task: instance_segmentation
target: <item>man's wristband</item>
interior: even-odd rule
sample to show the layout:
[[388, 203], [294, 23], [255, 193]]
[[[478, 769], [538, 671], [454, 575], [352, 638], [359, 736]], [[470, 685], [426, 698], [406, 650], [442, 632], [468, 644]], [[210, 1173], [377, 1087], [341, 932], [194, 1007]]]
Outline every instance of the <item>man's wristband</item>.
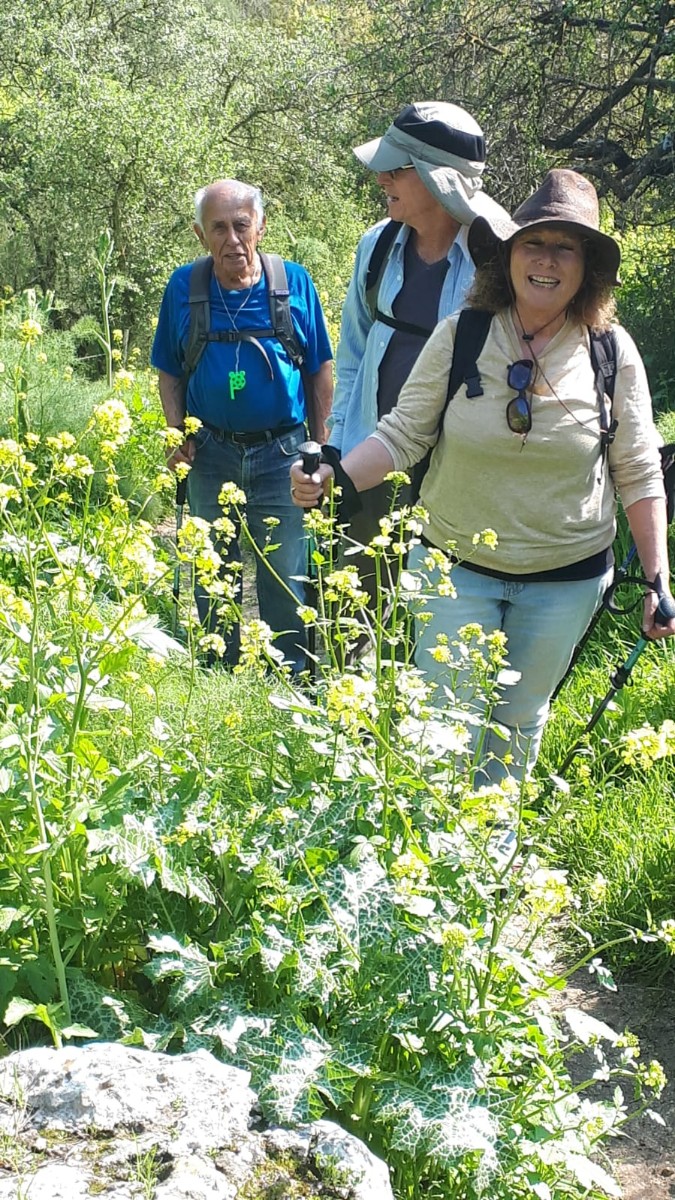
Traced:
[[362, 502], [353, 482], [342, 466], [340, 452], [336, 447], [327, 444], [321, 447], [321, 461], [331, 467], [334, 473], [335, 483], [341, 490], [341, 496], [338, 503], [338, 519], [347, 520], [362, 509]]

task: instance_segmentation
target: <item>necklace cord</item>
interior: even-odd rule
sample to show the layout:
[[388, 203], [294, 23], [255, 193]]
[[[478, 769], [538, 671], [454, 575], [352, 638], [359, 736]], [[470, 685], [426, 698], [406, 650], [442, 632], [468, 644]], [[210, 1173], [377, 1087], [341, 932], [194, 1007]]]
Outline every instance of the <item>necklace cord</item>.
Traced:
[[[214, 276], [217, 288], [223, 308], [235, 332], [242, 332], [237, 328], [236, 320], [250, 299], [254, 287], [259, 282], [259, 278], [254, 278], [249, 287], [243, 300], [237, 309], [233, 317], [225, 301], [222, 289], [219, 281], [214, 269]], [[239, 369], [241, 342], [239, 339], [236, 343], [235, 358], [235, 373], [239, 374]]]

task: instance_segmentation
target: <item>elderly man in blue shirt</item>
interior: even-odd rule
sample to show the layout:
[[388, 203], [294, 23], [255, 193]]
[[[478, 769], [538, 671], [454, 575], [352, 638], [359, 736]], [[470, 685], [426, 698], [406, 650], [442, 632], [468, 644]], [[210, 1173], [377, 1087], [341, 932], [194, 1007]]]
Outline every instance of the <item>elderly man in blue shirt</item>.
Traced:
[[[388, 218], [366, 231], [357, 248], [355, 266], [343, 309], [340, 339], [336, 357], [336, 388], [329, 423], [331, 444], [344, 455], [375, 431], [377, 421], [396, 405], [399, 393], [425, 342], [439, 320], [461, 307], [473, 280], [474, 269], [467, 245], [468, 227], [476, 216], [508, 219], [508, 214], [481, 189], [486, 155], [483, 130], [463, 108], [447, 102], [427, 101], [407, 105], [382, 136], [354, 149], [355, 156], [374, 172], [386, 198]], [[361, 495], [362, 510], [352, 518], [349, 536], [364, 546], [379, 532], [379, 519], [389, 511], [390, 487], [386, 483]], [[373, 561], [358, 555], [355, 560], [366, 583]], [[383, 237], [390, 243], [383, 254]]]
[[[210, 258], [206, 292], [209, 318], [203, 320], [202, 354], [194, 366], [189, 365], [194, 312], [205, 307], [190, 290], [196, 263], [176, 268], [163, 296], [151, 359], [158, 371], [160, 396], [168, 426], [184, 431], [186, 415], [198, 418], [202, 428], [171, 454], [170, 465], [184, 464], [190, 468], [187, 490], [191, 513], [212, 523], [223, 515], [218, 499], [223, 483], [232, 482], [245, 491], [248, 530], [261, 551], [271, 538], [270, 566], [256, 559], [256, 588], [261, 617], [276, 635], [275, 644], [295, 673], [305, 668], [306, 630], [297, 610], [304, 599], [302, 578], [306, 569], [306, 544], [301, 513], [288, 495], [288, 470], [306, 436], [305, 422], [313, 436], [321, 438], [332, 395], [332, 354], [321, 306], [312, 280], [300, 264], [284, 262], [284, 287], [274, 293], [285, 298], [293, 335], [302, 363], [302, 371], [272, 320], [271, 291], [259, 246], [266, 227], [260, 190], [237, 180], [218, 180], [196, 193], [194, 230]], [[202, 588], [195, 591], [201, 621], [213, 632], [219, 631], [218, 616]], [[225, 633], [224, 662], [231, 666], [238, 661], [240, 650], [239, 627], [235, 624]], [[237, 570], [241, 563], [237, 528], [234, 540], [217, 545], [227, 567]], [[275, 528], [270, 530], [267, 519], [275, 518]]]

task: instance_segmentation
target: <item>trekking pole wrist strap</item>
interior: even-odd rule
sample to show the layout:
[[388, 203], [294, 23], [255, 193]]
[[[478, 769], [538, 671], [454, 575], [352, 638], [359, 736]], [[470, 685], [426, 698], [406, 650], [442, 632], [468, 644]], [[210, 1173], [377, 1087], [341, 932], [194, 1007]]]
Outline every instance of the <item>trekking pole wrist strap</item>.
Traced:
[[358, 492], [352, 480], [342, 466], [340, 451], [335, 447], [328, 444], [323, 446], [321, 452], [321, 461], [333, 469], [335, 485], [341, 489], [341, 496], [338, 503], [338, 514], [341, 519], [347, 520], [362, 509], [362, 503]]

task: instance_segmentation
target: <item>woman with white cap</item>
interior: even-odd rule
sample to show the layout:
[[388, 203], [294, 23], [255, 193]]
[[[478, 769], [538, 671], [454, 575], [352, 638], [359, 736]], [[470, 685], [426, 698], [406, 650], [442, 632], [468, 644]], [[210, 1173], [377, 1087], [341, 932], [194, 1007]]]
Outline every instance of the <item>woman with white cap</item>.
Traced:
[[[437, 321], [460, 308], [472, 283], [475, 270], [467, 246], [468, 227], [477, 215], [507, 219], [507, 213], [482, 191], [486, 152], [482, 128], [463, 108], [447, 102], [425, 101], [406, 106], [382, 136], [356, 148], [353, 153], [374, 173], [386, 196], [388, 218], [367, 231], [358, 245], [354, 271], [343, 309], [340, 338], [336, 356], [336, 386], [329, 424], [331, 445], [344, 455], [375, 430], [378, 420], [395, 406], [402, 387]], [[390, 510], [389, 487], [385, 484], [370, 491], [350, 528], [350, 537], [364, 546], [379, 532], [379, 519]], [[364, 576], [373, 561], [361, 557], [358, 564]]]
[[[446, 405], [458, 314], [441, 322], [424, 348], [394, 410], [379, 422], [376, 432], [339, 462], [334, 457], [310, 478], [293, 465], [292, 484], [296, 504], [311, 506], [335, 477], [353, 496], [374, 485], [393, 469], [408, 469], [434, 447], [419, 497], [429, 514], [423, 542], [444, 549], [450, 541], [459, 564], [453, 570], [457, 599], [433, 595], [427, 608], [433, 620], [420, 626], [416, 662], [440, 685], [447, 670], [431, 654], [440, 633], [455, 642], [459, 629], [471, 622], [506, 633], [508, 660], [519, 681], [505, 689], [495, 716], [510, 734], [511, 746], [489, 733], [483, 744], [487, 778], [503, 778], [505, 750], [513, 756], [509, 771], [518, 777], [535, 762], [553, 693], [612, 576], [612, 547], [616, 526], [615, 488], [621, 497], [645, 576], [655, 587], [646, 593], [642, 625], [650, 639], [674, 635], [675, 607], [669, 592], [664, 484], [646, 374], [633, 340], [619, 325], [611, 324], [616, 369], [613, 402], [600, 395], [590, 352], [599, 332], [610, 328], [620, 255], [618, 244], [599, 230], [597, 197], [592, 184], [572, 170], [552, 170], [536, 192], [506, 222], [479, 217], [471, 226], [468, 244], [478, 268], [469, 304], [492, 315], [471, 374]], [[474, 536], [486, 528], [496, 531], [497, 545], [474, 544]], [[423, 544], [411, 552], [410, 567], [422, 566], [427, 552]]]

